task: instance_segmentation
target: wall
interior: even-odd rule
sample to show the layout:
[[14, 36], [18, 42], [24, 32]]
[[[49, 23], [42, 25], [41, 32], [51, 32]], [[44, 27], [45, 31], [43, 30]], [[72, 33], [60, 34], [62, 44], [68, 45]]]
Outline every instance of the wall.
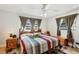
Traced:
[[41, 27], [42, 33], [45, 33], [47, 30], [47, 19], [45, 19], [43, 18], [41, 22], [40, 29]]
[[17, 34], [18, 36], [18, 32], [20, 25], [20, 21], [19, 16], [13, 13], [6, 12], [4, 11], [0, 11], [0, 47], [3, 46], [5, 46], [6, 39], [8, 38], [10, 33]]
[[47, 20], [47, 30], [51, 32], [49, 33], [53, 36], [57, 36], [57, 28], [56, 19], [55, 18], [51, 18]]

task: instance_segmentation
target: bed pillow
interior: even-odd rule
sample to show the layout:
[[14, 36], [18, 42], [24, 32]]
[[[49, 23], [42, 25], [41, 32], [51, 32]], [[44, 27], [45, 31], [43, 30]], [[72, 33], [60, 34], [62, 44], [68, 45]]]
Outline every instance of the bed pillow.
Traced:
[[33, 36], [40, 34], [37, 32], [32, 34], [35, 35]]
[[22, 37], [29, 36], [33, 36], [33, 33], [25, 33], [20, 36]]

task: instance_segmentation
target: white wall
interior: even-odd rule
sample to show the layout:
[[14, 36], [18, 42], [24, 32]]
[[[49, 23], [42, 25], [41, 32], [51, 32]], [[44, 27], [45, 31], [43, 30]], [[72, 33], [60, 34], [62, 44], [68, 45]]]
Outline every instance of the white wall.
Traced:
[[51, 32], [49, 33], [53, 36], [57, 36], [57, 28], [56, 19], [55, 18], [51, 18], [47, 20], [47, 30]]
[[42, 31], [42, 33], [45, 33], [47, 30], [47, 19], [42, 19], [40, 27]]
[[49, 31], [52, 36], [57, 36], [57, 28], [56, 19], [54, 18], [50, 18], [46, 19], [43, 19], [41, 23], [41, 28], [43, 33], [44, 32]]
[[4, 11], [0, 11], [0, 46], [5, 46], [6, 39], [9, 37], [9, 33], [12, 33], [18, 35], [18, 31], [20, 26], [20, 21], [19, 16], [13, 13], [6, 12]]

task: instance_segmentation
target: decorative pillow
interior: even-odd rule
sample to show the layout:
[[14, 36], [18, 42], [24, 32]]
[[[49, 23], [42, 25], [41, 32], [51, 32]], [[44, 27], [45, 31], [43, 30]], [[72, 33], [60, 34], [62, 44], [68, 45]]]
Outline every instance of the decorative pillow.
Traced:
[[32, 39], [34, 39], [34, 36], [32, 35], [28, 36]]

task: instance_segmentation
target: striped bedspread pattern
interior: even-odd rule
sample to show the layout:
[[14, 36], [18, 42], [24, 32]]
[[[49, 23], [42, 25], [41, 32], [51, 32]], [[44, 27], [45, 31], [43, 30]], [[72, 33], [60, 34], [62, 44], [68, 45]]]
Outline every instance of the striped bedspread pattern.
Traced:
[[58, 45], [58, 41], [57, 38], [44, 35], [40, 35], [40, 37], [31, 38], [28, 36], [22, 37], [21, 40], [21, 44], [22, 50], [21, 51], [22, 53], [33, 54], [38, 54], [43, 53], [47, 51], [52, 48], [53, 48]]

